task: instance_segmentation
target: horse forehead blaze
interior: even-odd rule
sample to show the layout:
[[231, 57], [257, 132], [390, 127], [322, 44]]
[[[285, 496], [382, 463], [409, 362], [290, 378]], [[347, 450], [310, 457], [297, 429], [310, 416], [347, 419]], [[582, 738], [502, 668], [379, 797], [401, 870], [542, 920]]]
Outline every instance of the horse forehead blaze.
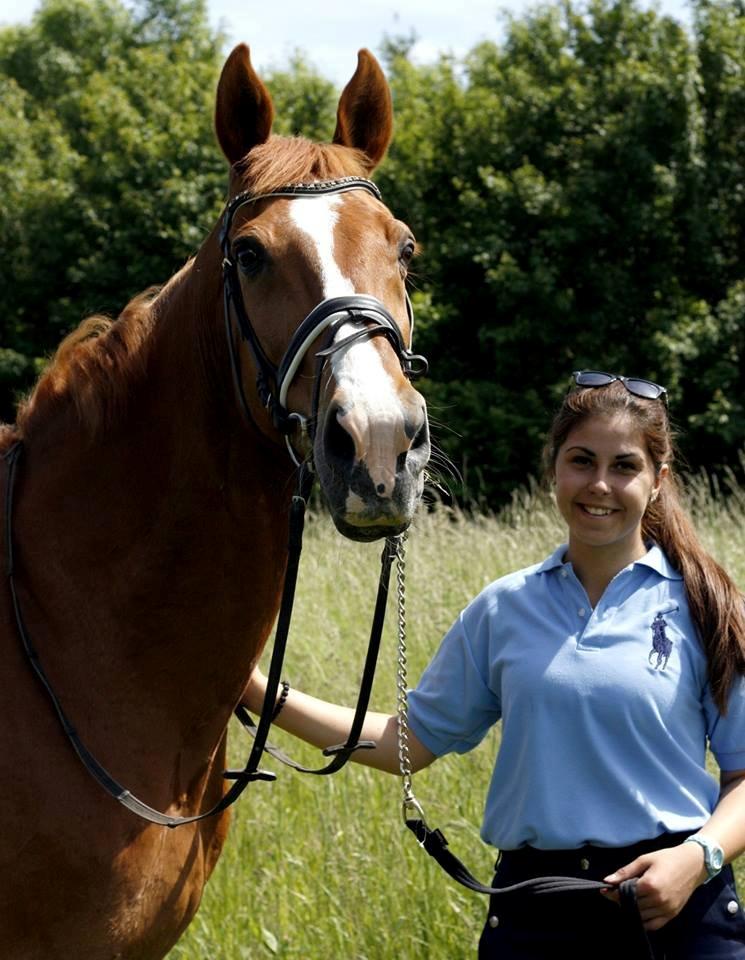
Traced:
[[355, 293], [354, 284], [350, 278], [343, 275], [335, 256], [335, 228], [339, 219], [342, 197], [332, 195], [323, 197], [300, 197], [293, 199], [290, 203], [289, 217], [292, 224], [303, 234], [310, 259], [319, 271], [323, 298], [348, 295]]

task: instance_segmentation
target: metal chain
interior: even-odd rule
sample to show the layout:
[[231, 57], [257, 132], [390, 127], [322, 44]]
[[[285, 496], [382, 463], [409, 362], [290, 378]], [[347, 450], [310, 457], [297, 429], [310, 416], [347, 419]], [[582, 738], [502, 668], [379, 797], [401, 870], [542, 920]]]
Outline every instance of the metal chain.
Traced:
[[413, 792], [411, 762], [409, 744], [407, 681], [406, 617], [405, 594], [405, 582], [406, 568], [405, 551], [407, 534], [403, 533], [396, 539], [397, 594], [398, 632], [397, 659], [397, 722], [399, 767], [402, 779], [403, 796], [402, 803], [403, 816], [406, 821], [412, 808], [424, 822], [424, 813]]

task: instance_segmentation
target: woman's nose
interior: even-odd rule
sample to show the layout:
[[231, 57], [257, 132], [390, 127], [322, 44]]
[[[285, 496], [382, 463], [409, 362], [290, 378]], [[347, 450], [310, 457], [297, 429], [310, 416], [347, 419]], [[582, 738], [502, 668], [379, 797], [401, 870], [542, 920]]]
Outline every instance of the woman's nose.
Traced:
[[592, 479], [589, 485], [590, 492], [600, 495], [604, 495], [610, 492], [610, 486], [604, 473], [597, 473]]

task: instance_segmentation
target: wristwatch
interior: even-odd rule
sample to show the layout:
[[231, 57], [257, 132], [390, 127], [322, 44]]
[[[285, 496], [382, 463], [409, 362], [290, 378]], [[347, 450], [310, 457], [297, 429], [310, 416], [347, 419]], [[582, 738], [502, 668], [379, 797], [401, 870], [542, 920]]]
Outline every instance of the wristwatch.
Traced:
[[693, 835], [689, 837], [683, 842], [693, 842], [698, 844], [704, 849], [704, 859], [707, 875], [707, 883], [712, 879], [719, 874], [724, 864], [724, 853], [722, 849], [718, 844], [704, 836], [700, 835]]

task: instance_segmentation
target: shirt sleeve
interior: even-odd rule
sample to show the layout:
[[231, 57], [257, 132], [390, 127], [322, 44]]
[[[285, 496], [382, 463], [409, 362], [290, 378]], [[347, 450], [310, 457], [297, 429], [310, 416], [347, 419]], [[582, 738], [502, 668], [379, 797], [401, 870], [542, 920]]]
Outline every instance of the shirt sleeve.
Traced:
[[500, 719], [501, 711], [499, 700], [489, 685], [489, 649], [488, 612], [478, 613], [478, 599], [462, 612], [444, 638], [436, 654], [424, 672], [416, 688], [409, 694], [409, 720], [416, 737], [437, 757], [450, 752], [465, 753], [478, 745], [490, 727]]
[[719, 766], [722, 771], [745, 770], [745, 676], [738, 676], [735, 680], [729, 695], [727, 712], [724, 716], [717, 710], [707, 683], [704, 701], [704, 708], [707, 719], [707, 731], [712, 752]]

